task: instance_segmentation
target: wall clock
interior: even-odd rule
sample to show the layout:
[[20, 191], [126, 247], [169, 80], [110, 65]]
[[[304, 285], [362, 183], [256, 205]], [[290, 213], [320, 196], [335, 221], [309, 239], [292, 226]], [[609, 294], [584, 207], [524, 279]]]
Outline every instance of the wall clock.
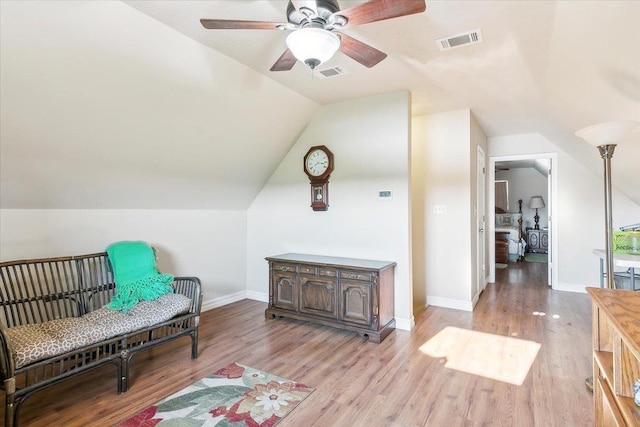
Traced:
[[314, 211], [326, 211], [328, 208], [328, 186], [330, 174], [333, 170], [333, 154], [325, 145], [317, 146], [311, 147], [304, 157], [303, 164], [304, 171], [309, 177], [311, 189], [311, 206]]

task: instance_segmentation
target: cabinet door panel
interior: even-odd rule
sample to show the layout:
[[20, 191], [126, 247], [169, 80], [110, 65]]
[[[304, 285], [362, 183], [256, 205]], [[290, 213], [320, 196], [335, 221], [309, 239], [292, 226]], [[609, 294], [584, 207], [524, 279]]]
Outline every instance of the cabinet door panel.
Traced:
[[540, 248], [546, 251], [547, 249], [548, 251], [548, 232], [546, 231], [541, 231], [540, 234]]
[[340, 314], [339, 319], [346, 321], [371, 326], [372, 283], [366, 283], [342, 280], [340, 283]]
[[306, 313], [318, 315], [335, 319], [337, 316], [336, 291], [337, 293], [335, 279], [315, 276], [300, 276], [301, 287], [300, 304], [300, 311]]
[[279, 308], [295, 310], [297, 311], [298, 307], [297, 301], [298, 299], [296, 281], [296, 273], [278, 272], [274, 272], [272, 280], [273, 294], [273, 300], [274, 306]]

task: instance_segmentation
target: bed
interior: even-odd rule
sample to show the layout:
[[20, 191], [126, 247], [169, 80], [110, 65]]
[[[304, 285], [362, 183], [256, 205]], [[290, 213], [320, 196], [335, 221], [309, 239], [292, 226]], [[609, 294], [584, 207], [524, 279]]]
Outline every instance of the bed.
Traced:
[[496, 208], [495, 221], [495, 233], [507, 233], [505, 235], [509, 242], [508, 252], [510, 261], [517, 261], [523, 259], [525, 254], [526, 244], [522, 229], [522, 214], [521, 207], [522, 201], [519, 199], [519, 213], [498, 212], [499, 208]]

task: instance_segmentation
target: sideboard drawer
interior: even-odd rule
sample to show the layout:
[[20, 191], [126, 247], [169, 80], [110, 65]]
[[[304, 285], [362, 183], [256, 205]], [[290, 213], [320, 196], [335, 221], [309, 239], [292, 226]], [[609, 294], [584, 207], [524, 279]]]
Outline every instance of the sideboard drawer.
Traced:
[[316, 268], [311, 266], [307, 266], [301, 265], [300, 268], [299, 272], [302, 274], [307, 274], [316, 275]]
[[369, 283], [372, 279], [372, 275], [368, 273], [362, 272], [345, 271], [341, 271], [340, 274], [340, 278], [354, 280], [365, 281], [369, 281]]
[[296, 272], [296, 266], [295, 264], [275, 263], [273, 265], [273, 269], [274, 271], [283, 272]]
[[318, 273], [320, 276], [333, 277], [337, 277], [337, 270], [333, 269], [320, 268]]

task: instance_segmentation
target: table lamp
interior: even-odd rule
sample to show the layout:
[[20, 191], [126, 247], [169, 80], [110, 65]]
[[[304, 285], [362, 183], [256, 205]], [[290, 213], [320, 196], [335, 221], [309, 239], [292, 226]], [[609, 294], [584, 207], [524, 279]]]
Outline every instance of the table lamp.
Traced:
[[532, 197], [531, 197], [529, 206], [531, 209], [535, 209], [536, 211], [534, 218], [535, 221], [534, 230], [539, 230], [539, 220], [538, 209], [546, 207], [543, 198], [540, 196], [534, 196]]

